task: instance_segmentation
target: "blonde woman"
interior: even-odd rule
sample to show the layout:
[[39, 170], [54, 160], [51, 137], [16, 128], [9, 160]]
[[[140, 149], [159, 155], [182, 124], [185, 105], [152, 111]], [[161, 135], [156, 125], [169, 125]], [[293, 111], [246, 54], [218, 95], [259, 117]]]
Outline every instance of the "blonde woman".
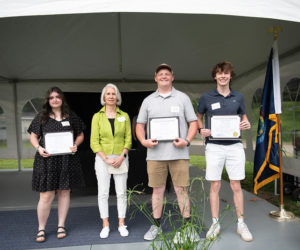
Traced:
[[121, 95], [117, 87], [113, 84], [109, 83], [103, 89], [101, 95], [101, 103], [102, 107], [99, 112], [95, 113], [92, 120], [91, 133], [91, 148], [96, 155], [95, 162], [95, 169], [98, 182], [98, 201], [100, 216], [102, 220], [103, 226], [100, 234], [100, 238], [105, 238], [109, 237], [110, 228], [109, 225], [109, 208], [108, 203], [110, 184], [111, 175], [113, 175], [117, 197], [117, 204], [119, 223], [118, 231], [122, 237], [127, 237], [129, 233], [125, 224], [125, 220], [127, 205], [127, 195], [126, 195], [128, 171], [128, 151], [131, 147], [131, 125], [129, 116], [118, 107], [121, 103]]

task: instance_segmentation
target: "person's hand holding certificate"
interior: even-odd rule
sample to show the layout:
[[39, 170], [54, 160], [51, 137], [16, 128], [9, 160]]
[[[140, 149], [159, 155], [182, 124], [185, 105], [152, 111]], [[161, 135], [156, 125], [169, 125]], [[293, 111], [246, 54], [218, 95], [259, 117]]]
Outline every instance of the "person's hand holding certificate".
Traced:
[[210, 140], [226, 140], [239, 139], [241, 138], [240, 127], [240, 123], [241, 119], [239, 115], [216, 115], [211, 117], [210, 122], [211, 137]]
[[70, 147], [72, 147], [74, 143], [73, 140], [73, 133], [69, 131], [70, 132], [66, 132], [46, 133], [45, 136], [45, 148], [49, 154], [53, 156], [53, 155], [70, 154], [72, 153]]
[[177, 117], [162, 117], [158, 118], [150, 118], [149, 121], [149, 138], [151, 139], [155, 139], [158, 141], [173, 141], [177, 138], [179, 137], [179, 118]]

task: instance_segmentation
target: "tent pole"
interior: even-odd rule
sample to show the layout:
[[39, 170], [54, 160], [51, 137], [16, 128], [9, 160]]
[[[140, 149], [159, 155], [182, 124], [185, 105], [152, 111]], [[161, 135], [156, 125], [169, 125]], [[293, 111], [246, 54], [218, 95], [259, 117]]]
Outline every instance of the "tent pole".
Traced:
[[278, 134], [278, 143], [279, 147], [278, 151], [279, 155], [279, 161], [280, 169], [279, 167], [280, 181], [280, 206], [283, 210], [284, 206], [283, 195], [283, 181], [282, 164], [282, 142], [281, 125], [281, 119], [280, 114], [276, 114], [277, 118]]
[[16, 133], [17, 151], [18, 169], [19, 173], [21, 170], [21, 144], [19, 134], [20, 136], [19, 130], [20, 132], [20, 124], [18, 115], [17, 94], [17, 81], [15, 80], [13, 80], [13, 87], [14, 105], [15, 123]]

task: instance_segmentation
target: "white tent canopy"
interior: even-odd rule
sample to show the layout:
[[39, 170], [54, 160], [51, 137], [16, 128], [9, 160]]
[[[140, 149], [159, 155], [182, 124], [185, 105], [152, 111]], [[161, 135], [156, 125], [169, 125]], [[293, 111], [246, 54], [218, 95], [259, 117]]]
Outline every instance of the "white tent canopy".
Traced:
[[[25, 103], [35, 97], [42, 96], [49, 86], [58, 85], [65, 91], [74, 92], [98, 92], [107, 81], [117, 83], [121, 91], [140, 91], [153, 90], [157, 87], [153, 84], [154, 70], [157, 65], [164, 62], [174, 66], [176, 88], [187, 92], [193, 100], [204, 91], [213, 87], [210, 71], [213, 65], [220, 61], [229, 60], [235, 65], [237, 77], [233, 84], [234, 88], [241, 91], [245, 95], [247, 108], [249, 112], [254, 91], [263, 85], [266, 63], [272, 43], [273, 36], [267, 32], [271, 26], [280, 25], [283, 29], [278, 40], [282, 83], [286, 83], [291, 77], [300, 77], [300, 14], [300, 0], [267, 0], [255, 1], [245, 0], [241, 1], [233, 0], [222, 1], [214, 0], [207, 1], [203, 0], [159, 0], [146, 1], [136, 0], [15, 0], [0, 0], [0, 105], [7, 114], [8, 146], [7, 151], [0, 149], [7, 155], [12, 154], [21, 135], [21, 126], [18, 118]], [[249, 141], [247, 149], [250, 156], [252, 151]], [[19, 141], [19, 152], [22, 151]]]
[[[165, 61], [174, 67], [177, 82], [211, 82], [210, 69], [215, 63], [224, 59], [232, 61], [236, 67], [237, 74], [241, 75], [265, 63], [272, 43], [272, 36], [267, 31], [271, 25], [281, 25], [285, 31], [279, 37], [279, 47], [281, 55], [299, 50], [300, 40], [300, 1], [232, 1], [155, 1], [104, 1], [90, 0], [86, 1], [52, 0], [34, 1], [36, 0], [0, 1], [0, 32], [1, 36], [0, 47], [0, 77], [19, 80], [80, 79], [113, 80], [129, 82], [134, 81], [152, 81], [155, 65]], [[162, 12], [177, 14], [162, 14]], [[296, 22], [284, 21], [291, 20]]]
[[299, 12], [298, 12], [300, 4], [298, 0], [262, 0], [258, 1], [244, 0], [243, 1], [231, 0], [224, 1], [218, 0], [188, 0], [184, 1], [178, 0], [154, 0], [150, 1], [132, 0], [84, 0], [86, 1], [78, 0], [0, 0], [0, 17], [30, 16], [41, 15], [69, 14], [90, 13], [112, 13], [116, 12], [159, 13], [211, 14], [266, 18], [299, 22], [300, 20]]

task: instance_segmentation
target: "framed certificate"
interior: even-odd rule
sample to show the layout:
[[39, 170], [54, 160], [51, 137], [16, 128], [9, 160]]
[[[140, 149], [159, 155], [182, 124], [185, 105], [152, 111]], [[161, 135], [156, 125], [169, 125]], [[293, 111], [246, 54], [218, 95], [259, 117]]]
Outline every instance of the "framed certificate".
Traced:
[[149, 121], [149, 139], [155, 139], [159, 141], [172, 141], [174, 140], [180, 136], [179, 131], [179, 117], [175, 116], [173, 117], [168, 117], [150, 118]]
[[74, 145], [73, 135], [73, 131], [69, 131], [67, 132], [59, 132], [49, 133], [45, 133], [44, 138], [45, 144], [45, 148], [51, 156], [56, 155], [70, 154], [73, 152], [69, 149]]
[[240, 124], [241, 118], [239, 115], [212, 115], [208, 120], [208, 124], [209, 128], [211, 131], [211, 135], [208, 140], [240, 140], [241, 138]]

